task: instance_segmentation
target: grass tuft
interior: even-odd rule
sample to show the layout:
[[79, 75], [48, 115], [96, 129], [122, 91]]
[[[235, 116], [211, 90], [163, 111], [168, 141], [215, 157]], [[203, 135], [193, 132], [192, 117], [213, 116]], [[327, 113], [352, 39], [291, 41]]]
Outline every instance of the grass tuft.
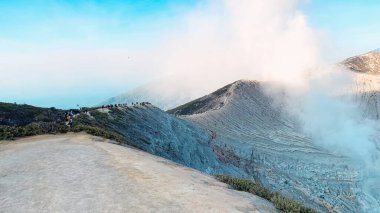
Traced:
[[305, 207], [301, 204], [289, 198], [283, 196], [277, 193], [272, 192], [258, 183], [248, 180], [236, 178], [228, 176], [222, 175], [215, 175], [216, 179], [229, 185], [236, 190], [248, 192], [263, 198], [273, 203], [276, 208], [284, 212], [289, 213], [318, 213], [315, 210]]

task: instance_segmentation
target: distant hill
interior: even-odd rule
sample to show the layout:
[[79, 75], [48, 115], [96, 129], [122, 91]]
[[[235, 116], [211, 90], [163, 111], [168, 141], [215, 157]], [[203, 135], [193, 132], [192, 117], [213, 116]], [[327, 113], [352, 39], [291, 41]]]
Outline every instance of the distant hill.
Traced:
[[342, 62], [343, 66], [344, 65], [353, 71], [361, 73], [372, 74], [380, 74], [380, 49], [361, 55], [349, 58]]
[[191, 91], [187, 84], [182, 84], [177, 82], [172, 79], [168, 78], [163, 80], [155, 81], [149, 83], [142, 86], [136, 88], [130, 91], [104, 101], [98, 104], [99, 106], [103, 105], [112, 104], [116, 104], [125, 103], [129, 104], [139, 102], [145, 102], [147, 101], [160, 108], [164, 110], [170, 109], [183, 104], [197, 97]]
[[[169, 78], [167, 79], [157, 80], [141, 86], [127, 92], [111, 98], [100, 103], [97, 105], [117, 104], [122, 103], [143, 102], [147, 101], [164, 110], [168, 110], [184, 104], [205, 95], [211, 91], [205, 92], [197, 89], [203, 85], [191, 84], [184, 79], [178, 80]], [[342, 64], [351, 70], [358, 73], [373, 74], [380, 74], [380, 49], [378, 49], [362, 55], [351, 57], [340, 63]]]
[[29, 124], [33, 122], [63, 122], [65, 117], [65, 113], [68, 110], [60, 110], [53, 108], [42, 108], [24, 104], [22, 105], [15, 104], [9, 103], [4, 103], [0, 102], [0, 125], [23, 126]]
[[[8, 103], [0, 103], [0, 140], [13, 140], [21, 137], [46, 134], [52, 134], [72, 132], [79, 132], [83, 131], [93, 135], [100, 136], [117, 141], [121, 143], [129, 143], [123, 139], [115, 132], [106, 128], [106, 126], [92, 125], [88, 123], [81, 123], [79, 117], [91, 108], [81, 111], [76, 109], [68, 110], [63, 110], [52, 108], [35, 107], [30, 105], [22, 104], [23, 105]], [[71, 112], [75, 115], [71, 116], [75, 119], [74, 125], [70, 127], [67, 125], [66, 118], [66, 113]], [[74, 118], [78, 117], [78, 119]]]

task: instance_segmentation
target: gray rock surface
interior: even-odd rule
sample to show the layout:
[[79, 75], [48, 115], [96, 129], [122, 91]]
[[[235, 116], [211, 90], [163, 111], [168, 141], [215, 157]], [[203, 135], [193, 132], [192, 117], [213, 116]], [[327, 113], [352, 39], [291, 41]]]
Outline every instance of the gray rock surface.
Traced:
[[361, 169], [363, 165], [347, 156], [338, 155], [315, 144], [310, 138], [305, 135], [296, 119], [286, 113], [280, 100], [275, 100], [266, 93], [266, 84], [253, 81], [238, 81], [223, 88], [211, 94], [169, 111], [176, 115], [170, 115], [153, 106], [138, 106], [105, 111], [110, 126], [134, 145], [144, 150], [207, 173], [216, 174], [225, 174], [245, 178], [253, 179], [260, 182], [268, 188], [295, 199], [322, 212], [371, 212], [378, 211], [378, 194], [374, 189], [370, 195], [363, 188], [376, 188], [378, 184], [376, 175], [369, 175]]
[[132, 145], [142, 150], [171, 160], [186, 166], [200, 170], [209, 174], [224, 174], [237, 175], [243, 177], [249, 177], [244, 171], [231, 164], [220, 162], [210, 143], [213, 139], [210, 131], [202, 128], [198, 125], [169, 114], [154, 106], [150, 105], [143, 106], [139, 105], [131, 107], [122, 107], [110, 109], [99, 109], [107, 119], [105, 123], [113, 130], [121, 134]]
[[352, 70], [360, 73], [375, 74], [380, 74], [380, 52], [378, 51], [373, 51], [362, 55], [356, 56], [349, 58], [342, 62], [342, 64]]
[[107, 143], [102, 139], [83, 134], [69, 134], [56, 136], [40, 136], [9, 142], [0, 142], [0, 212], [277, 212], [272, 204], [256, 196], [246, 193], [231, 190], [224, 184], [195, 170], [184, 167], [167, 160], [130, 148]]
[[324, 149], [315, 145], [312, 140], [304, 135], [295, 121], [272, 99], [265, 93], [263, 84], [252, 81], [238, 81], [230, 86], [223, 96], [216, 99], [210, 99], [213, 103], [208, 102], [203, 104], [209, 106], [223, 106], [218, 108], [212, 107], [207, 111], [203, 110], [200, 114], [185, 115], [184, 119], [200, 125], [214, 133], [214, 139], [211, 144], [220, 161], [232, 164], [249, 174], [268, 188], [289, 196], [321, 211], [340, 212], [363, 212], [362, 200], [366, 200], [368, 196], [360, 194], [360, 184], [362, 177], [358, 164], [346, 157], [335, 155]]

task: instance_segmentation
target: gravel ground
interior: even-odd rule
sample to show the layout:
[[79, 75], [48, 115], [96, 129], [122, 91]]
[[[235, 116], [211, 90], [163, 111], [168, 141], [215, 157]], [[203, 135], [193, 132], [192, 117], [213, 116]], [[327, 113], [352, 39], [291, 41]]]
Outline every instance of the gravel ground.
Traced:
[[209, 176], [158, 157], [130, 148], [112, 144], [105, 140], [84, 134], [66, 134], [57, 136], [37, 136], [10, 142], [4, 141], [0, 143], [0, 212], [277, 212], [269, 202], [250, 194], [228, 189], [226, 185]]

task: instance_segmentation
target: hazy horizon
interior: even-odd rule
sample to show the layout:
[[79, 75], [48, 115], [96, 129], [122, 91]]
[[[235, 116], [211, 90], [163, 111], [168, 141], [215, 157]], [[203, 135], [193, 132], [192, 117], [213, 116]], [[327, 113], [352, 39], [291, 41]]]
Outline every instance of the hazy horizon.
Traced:
[[[90, 106], [152, 81], [174, 75], [190, 78], [189, 84], [203, 82], [211, 78], [215, 80], [204, 92], [245, 77], [252, 80], [271, 79], [276, 75], [276, 80], [286, 77], [291, 73], [298, 75], [300, 70], [319, 63], [336, 63], [347, 57], [370, 51], [379, 47], [380, 25], [376, 20], [380, 7], [380, 3], [372, 0], [358, 2], [352, 1], [309, 0], [305, 1], [287, 0], [280, 3], [273, 2], [261, 3], [254, 1], [227, 1], [188, 0], [179, 2], [174, 0], [109, 2], [105, 1], [35, 1], [22, 1], [0, 2], [0, 56], [1, 90], [0, 101], [23, 103], [46, 107], [71, 108], [79, 106]], [[269, 62], [269, 58], [274, 58], [273, 64], [280, 64], [286, 71], [278, 76], [278, 66], [262, 67]], [[281, 54], [290, 54], [293, 61], [301, 61], [300, 65], [281, 61]], [[262, 45], [250, 45], [254, 39], [258, 39]], [[247, 7], [240, 15], [233, 11]], [[211, 53], [209, 61], [203, 59]], [[260, 53], [268, 54], [262, 59]], [[231, 62], [219, 64], [230, 59]]]

